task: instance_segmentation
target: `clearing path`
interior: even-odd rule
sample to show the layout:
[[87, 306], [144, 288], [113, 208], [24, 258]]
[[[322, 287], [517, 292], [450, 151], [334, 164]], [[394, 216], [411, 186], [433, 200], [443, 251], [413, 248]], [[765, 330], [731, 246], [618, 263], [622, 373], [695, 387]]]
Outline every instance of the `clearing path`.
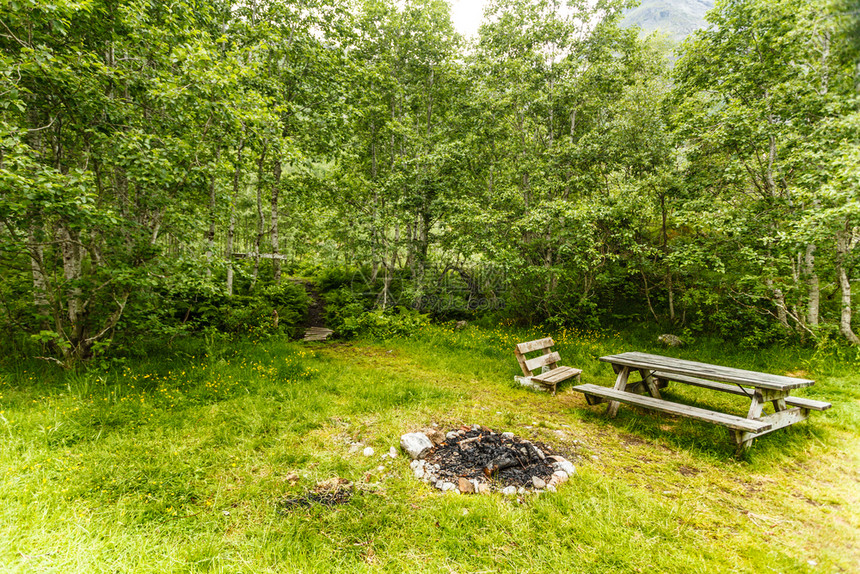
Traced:
[[325, 305], [323, 299], [317, 291], [313, 283], [309, 281], [294, 279], [293, 281], [302, 285], [311, 299], [305, 324], [304, 341], [324, 341], [334, 334], [334, 331], [324, 326], [324, 317]]

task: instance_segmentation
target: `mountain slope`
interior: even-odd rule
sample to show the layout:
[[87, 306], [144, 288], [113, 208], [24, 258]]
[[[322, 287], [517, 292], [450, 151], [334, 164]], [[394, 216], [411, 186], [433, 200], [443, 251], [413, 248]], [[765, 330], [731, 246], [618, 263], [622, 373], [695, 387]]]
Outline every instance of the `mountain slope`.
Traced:
[[645, 34], [657, 31], [665, 33], [675, 42], [679, 42], [692, 32], [706, 24], [704, 20], [705, 13], [714, 6], [714, 0], [642, 0], [641, 4], [628, 12], [622, 22], [622, 26], [630, 26], [639, 25]]

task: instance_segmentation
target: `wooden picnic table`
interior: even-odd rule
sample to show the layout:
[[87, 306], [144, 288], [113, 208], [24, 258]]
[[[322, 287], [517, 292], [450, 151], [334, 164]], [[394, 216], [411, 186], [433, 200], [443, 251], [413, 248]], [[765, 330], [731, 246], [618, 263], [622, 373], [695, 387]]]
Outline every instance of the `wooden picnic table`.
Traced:
[[[576, 386], [571, 389], [584, 393], [589, 404], [608, 402], [607, 415], [611, 418], [615, 416], [621, 402], [725, 426], [732, 430], [740, 453], [747, 449], [755, 438], [806, 419], [810, 410], [827, 410], [831, 403], [791, 396], [791, 391], [813, 385], [814, 380], [769, 374], [638, 352], [629, 352], [600, 358], [600, 360], [611, 364], [617, 376], [613, 389], [590, 384]], [[666, 400], [661, 397], [660, 391], [671, 381], [743, 396], [750, 400], [750, 406], [746, 417], [686, 405]], [[635, 371], [641, 375], [641, 381], [629, 381], [629, 375]], [[774, 413], [762, 414], [766, 403], [773, 404]], [[651, 396], [644, 396], [638, 393], [646, 393]]]

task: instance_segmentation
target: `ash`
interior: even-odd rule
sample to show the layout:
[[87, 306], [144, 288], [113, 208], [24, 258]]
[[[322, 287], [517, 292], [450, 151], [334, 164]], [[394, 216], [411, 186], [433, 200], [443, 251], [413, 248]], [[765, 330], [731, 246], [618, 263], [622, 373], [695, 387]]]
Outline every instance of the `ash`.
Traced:
[[526, 489], [539, 490], [547, 484], [559, 482], [557, 463], [562, 457], [554, 455], [552, 447], [543, 443], [520, 439], [511, 433], [497, 433], [488, 428], [475, 425], [470, 430], [466, 427], [446, 433], [444, 441], [438, 442], [425, 456], [423, 461], [414, 461], [413, 466], [416, 476], [443, 490], [453, 490], [458, 483], [460, 492], [486, 492], [490, 490], [503, 491], [512, 487], [519, 491]]

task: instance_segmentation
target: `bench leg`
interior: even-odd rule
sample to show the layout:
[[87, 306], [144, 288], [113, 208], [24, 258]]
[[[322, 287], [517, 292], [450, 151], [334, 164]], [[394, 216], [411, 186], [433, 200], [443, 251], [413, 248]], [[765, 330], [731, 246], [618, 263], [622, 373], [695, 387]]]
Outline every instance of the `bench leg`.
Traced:
[[[624, 366], [618, 373], [614, 389], [620, 391], [625, 391], [630, 370], [629, 367]], [[616, 416], [620, 403], [617, 401], [610, 401], [607, 408], [607, 416], [612, 419]]]

